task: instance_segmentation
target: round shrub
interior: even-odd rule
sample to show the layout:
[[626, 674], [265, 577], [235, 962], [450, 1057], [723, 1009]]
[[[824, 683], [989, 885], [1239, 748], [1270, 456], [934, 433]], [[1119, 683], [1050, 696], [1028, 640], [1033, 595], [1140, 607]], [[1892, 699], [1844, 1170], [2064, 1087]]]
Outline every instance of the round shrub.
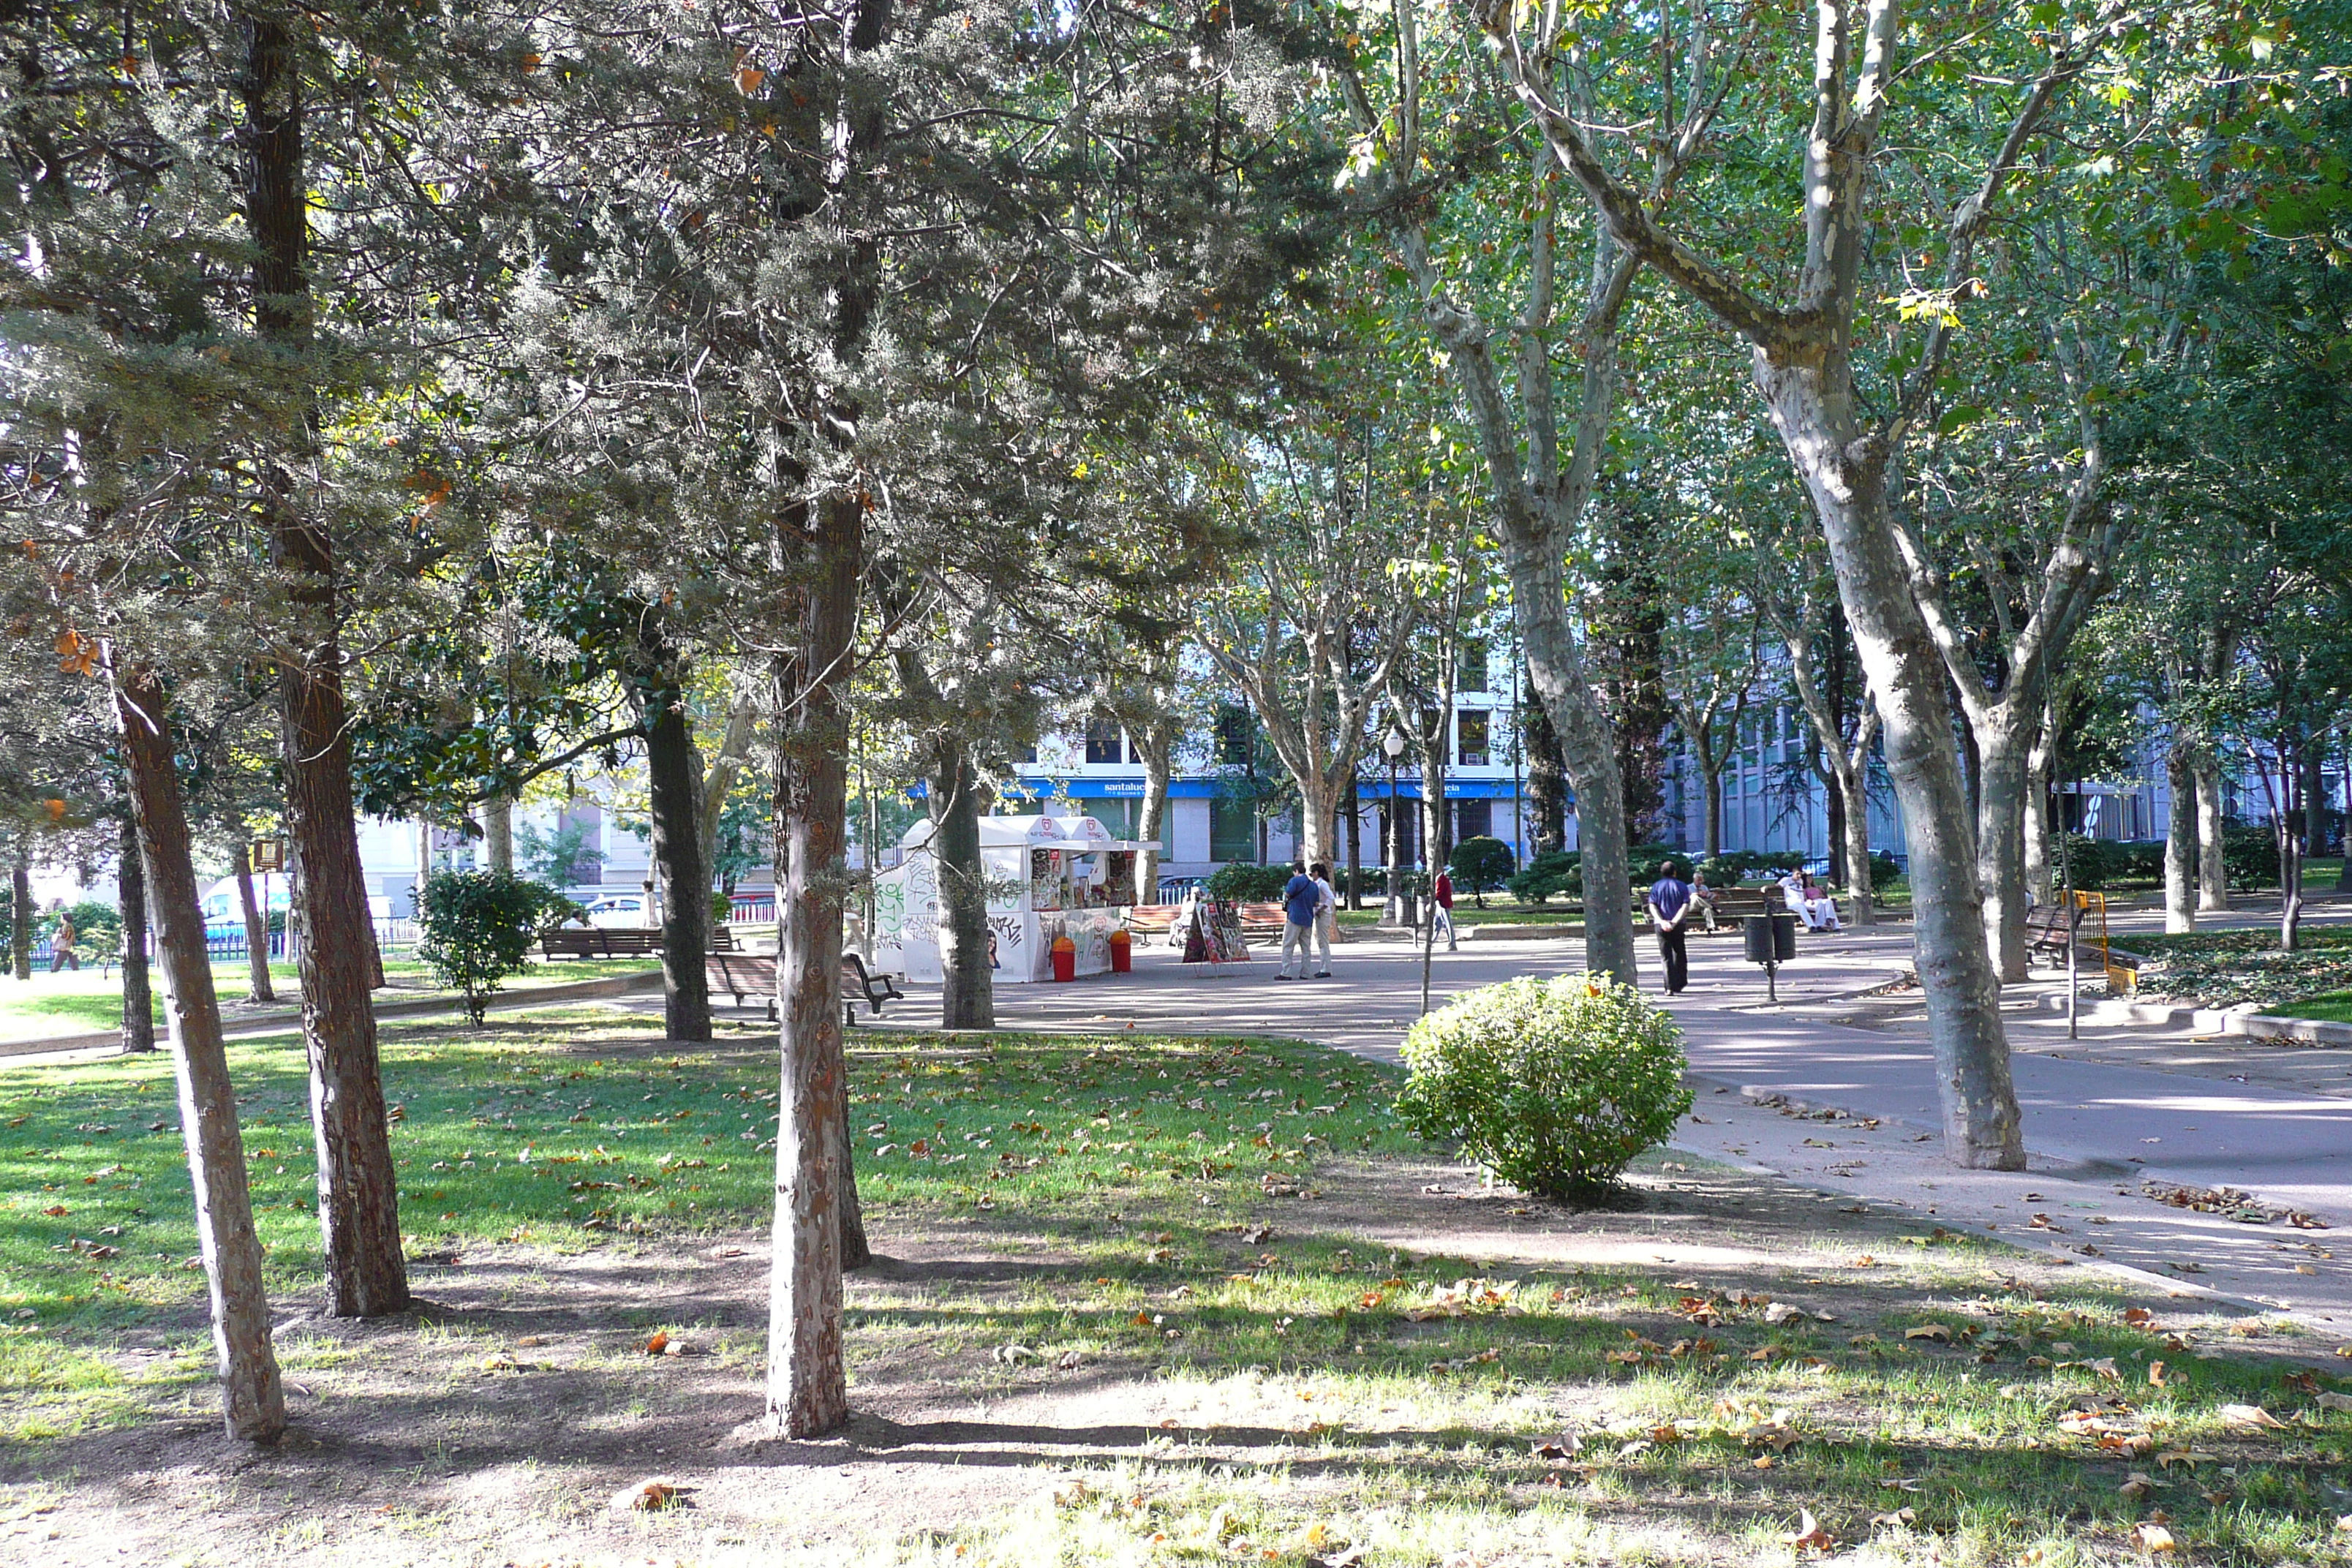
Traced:
[[1262, 902], [1278, 900], [1293, 873], [1287, 864], [1263, 865], [1247, 862], [1229, 862], [1218, 868], [1207, 879], [1206, 888], [1210, 897], [1237, 901]]
[[1635, 1155], [1666, 1139], [1694, 1100], [1682, 1080], [1685, 1060], [1677, 1025], [1632, 987], [1598, 975], [1569, 974], [1548, 980], [1522, 978], [1472, 992], [1415, 1023], [1402, 1047], [1411, 1075], [1397, 1101], [1401, 1117], [1419, 1136], [1458, 1140], [1463, 1152], [1524, 1191], [1557, 1197], [1613, 1182]]

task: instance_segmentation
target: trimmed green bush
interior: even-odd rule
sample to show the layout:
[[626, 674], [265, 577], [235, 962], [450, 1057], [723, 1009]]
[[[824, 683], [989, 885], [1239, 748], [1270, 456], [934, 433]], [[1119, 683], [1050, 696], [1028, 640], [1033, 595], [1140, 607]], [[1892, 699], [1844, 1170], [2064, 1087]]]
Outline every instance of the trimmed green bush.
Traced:
[[1507, 889], [1521, 903], [1542, 904], [1557, 894], [1580, 898], [1582, 888], [1580, 851], [1548, 850], [1537, 854], [1524, 868], [1507, 879]]
[[1557, 1197], [1614, 1182], [1634, 1156], [1666, 1139], [1694, 1100], [1682, 1080], [1685, 1063], [1677, 1025], [1632, 987], [1595, 974], [1569, 974], [1547, 981], [1525, 977], [1472, 992], [1415, 1023], [1402, 1049], [1411, 1075], [1397, 1101], [1400, 1117], [1421, 1137], [1458, 1140], [1463, 1152], [1524, 1191]]
[[1218, 868], [1207, 879], [1206, 889], [1211, 897], [1231, 900], [1262, 902], [1279, 900], [1292, 872], [1287, 865], [1261, 865], [1244, 862], [1229, 862]]
[[415, 952], [441, 985], [462, 992], [473, 1024], [481, 1024], [488, 999], [506, 976], [527, 967], [530, 948], [550, 915], [567, 901], [549, 888], [504, 871], [441, 872], [426, 879], [416, 905], [420, 937]]
[[1497, 838], [1481, 835], [1462, 840], [1455, 846], [1448, 860], [1448, 868], [1459, 892], [1469, 892], [1483, 905], [1483, 893], [1502, 888], [1514, 871], [1517, 860], [1509, 846]]

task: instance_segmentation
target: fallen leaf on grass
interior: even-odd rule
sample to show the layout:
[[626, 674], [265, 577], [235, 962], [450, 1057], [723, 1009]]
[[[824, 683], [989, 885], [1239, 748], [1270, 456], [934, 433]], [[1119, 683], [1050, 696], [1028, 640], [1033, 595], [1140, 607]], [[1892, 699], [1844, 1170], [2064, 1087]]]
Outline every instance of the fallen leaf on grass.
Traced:
[[1836, 1539], [1820, 1525], [1809, 1510], [1801, 1509], [1799, 1524], [1794, 1531], [1781, 1533], [1782, 1543], [1792, 1546], [1801, 1552], [1809, 1550], [1826, 1553], [1836, 1546]]
[[2218, 1414], [2224, 1423], [2234, 1427], [2254, 1430], [2284, 1430], [2288, 1425], [2260, 1406], [2243, 1404], [2228, 1404], [2220, 1407]]
[[612, 1496], [608, 1510], [615, 1514], [626, 1514], [633, 1511], [656, 1511], [688, 1506], [688, 1493], [693, 1489], [670, 1480], [649, 1479], [622, 1489]]

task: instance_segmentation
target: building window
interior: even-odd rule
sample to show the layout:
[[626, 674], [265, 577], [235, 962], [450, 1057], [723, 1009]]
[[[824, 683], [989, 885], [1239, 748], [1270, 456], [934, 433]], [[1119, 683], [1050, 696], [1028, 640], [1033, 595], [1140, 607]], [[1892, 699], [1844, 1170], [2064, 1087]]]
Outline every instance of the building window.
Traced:
[[1086, 734], [1086, 762], [1090, 764], [1118, 764], [1125, 762], [1122, 731], [1115, 721], [1100, 716], [1089, 721]]
[[1465, 692], [1485, 692], [1490, 690], [1487, 649], [1484, 642], [1471, 642], [1463, 647], [1458, 662], [1457, 689]]
[[1460, 765], [1484, 767], [1489, 763], [1489, 713], [1483, 710], [1462, 710], [1457, 717], [1458, 759]]
[[1245, 709], [1235, 706], [1221, 706], [1215, 723], [1216, 763], [1223, 765], [1247, 766], [1252, 760], [1253, 728], [1251, 716]]
[[1220, 862], [1255, 860], [1255, 814], [1249, 803], [1218, 796], [1211, 799], [1211, 860]]
[[1492, 835], [1493, 808], [1491, 800], [1463, 800], [1456, 803], [1456, 841]]

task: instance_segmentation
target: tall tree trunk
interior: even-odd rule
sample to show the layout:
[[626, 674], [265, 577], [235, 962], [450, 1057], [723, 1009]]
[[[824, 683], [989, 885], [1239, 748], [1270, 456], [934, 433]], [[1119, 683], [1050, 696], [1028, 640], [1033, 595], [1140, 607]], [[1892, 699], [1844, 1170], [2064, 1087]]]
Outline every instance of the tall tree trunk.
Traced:
[[1139, 847], [1136, 857], [1134, 900], [1138, 906], [1156, 904], [1172, 764], [1172, 747], [1146, 739], [1139, 747], [1145, 768], [1145, 787], [1139, 808], [1136, 835]]
[[248, 948], [248, 1000], [261, 1005], [277, 1001], [269, 967], [270, 945], [268, 917], [256, 895], [251, 870], [251, 840], [240, 837], [234, 847], [236, 858], [236, 878]]
[[[371, 995], [378, 966], [357, 841], [339, 638], [335, 563], [328, 532], [307, 514], [288, 464], [307, 465], [314, 457], [308, 415], [299, 415], [283, 435], [286, 449], [263, 465], [263, 504], [289, 584], [292, 618], [277, 651], [281, 677], [289, 832], [299, 859], [303, 1013], [318, 1157], [319, 1204], [330, 1310], [336, 1316], [374, 1316], [401, 1310], [409, 1301]], [[247, 222], [256, 247], [256, 324], [263, 337], [293, 356], [310, 351], [310, 321], [302, 101], [294, 47], [284, 20], [274, 16], [247, 19], [247, 72], [243, 87], [247, 147]]]
[[[1343, 891], [1346, 908], [1352, 910], [1361, 909], [1361, 804], [1357, 773], [1352, 768], [1349, 773], [1344, 807], [1346, 826], [1345, 831], [1347, 861]], [[1519, 808], [1515, 801], [1515, 812]]]
[[2197, 930], [2197, 864], [2198, 860], [2197, 805], [2191, 748], [2186, 741], [2176, 736], [2168, 746], [2166, 756], [2167, 779], [2169, 795], [2164, 861], [2166, 928], [2167, 932], [2189, 932]]
[[485, 863], [489, 871], [511, 875], [514, 871], [513, 823], [515, 801], [507, 795], [492, 795], [484, 801], [481, 807]]
[[[992, 975], [990, 965], [985, 861], [980, 841], [979, 789], [966, 746], [952, 737], [940, 744], [929, 785], [937, 811], [932, 846], [939, 910], [936, 936], [942, 970], [942, 1026], [949, 1028], [991, 1028], [994, 1026]], [[1013, 961], [1029, 963], [1027, 953]]]
[[2047, 906], [2053, 901], [2053, 868], [2050, 797], [2055, 754], [2054, 715], [2045, 702], [2042, 718], [2028, 756], [2025, 808], [2023, 866], [2029, 901]]
[[2024, 1163], [2021, 1125], [1999, 1005], [2000, 977], [1990, 959], [1978, 881], [1971, 817], [1943, 663], [1910, 592], [1909, 574], [1885, 514], [1885, 471], [1849, 421], [1853, 400], [1839, 378], [1801, 360], [1780, 363], [1759, 351], [1755, 376], [1783, 440], [1817, 507], [1849, 623], [1883, 726], [1887, 769], [1905, 812], [1914, 900], [1916, 962], [1929, 1016], [1949, 1157], [1964, 1167], [2017, 1169]]
[[119, 856], [118, 887], [122, 930], [122, 1049], [126, 1055], [152, 1052], [155, 1047], [148, 953], [150, 921], [142, 854], [134, 819], [126, 817], [121, 825]]
[[847, 720], [845, 698], [857, 608], [862, 504], [855, 494], [833, 494], [817, 503], [814, 539], [797, 524], [799, 507], [783, 523], [784, 545], [811, 575], [795, 592], [799, 610], [795, 653], [780, 661], [775, 710], [783, 716], [779, 787], [781, 1083], [766, 1406], [769, 1421], [785, 1436], [808, 1437], [833, 1431], [848, 1418], [842, 1321], [846, 1089], [839, 977], [845, 858]]
[[1979, 760], [1976, 844], [1978, 877], [1982, 892], [1989, 956], [2002, 983], [2020, 982], [2027, 977], [2026, 889], [2023, 860], [2028, 754], [2032, 739], [2018, 716], [2024, 711], [2016, 702], [2003, 701], [1975, 729]]
[[35, 917], [29, 877], [29, 853], [20, 846], [12, 871], [11, 920], [11, 955], [14, 978], [28, 982], [33, 977], [32, 947], [35, 937]]
[[[697, 754], [687, 716], [683, 692], [665, 679], [649, 674], [640, 697], [647, 763], [652, 852], [661, 909], [666, 1037], [673, 1040], [709, 1042], [712, 1030], [705, 958], [709, 946], [711, 920], [710, 879], [702, 851]], [[667, 649], [648, 644], [648, 658], [666, 663]]]
[[2280, 951], [2291, 953], [2298, 949], [2303, 900], [2302, 878], [2304, 804], [2301, 799], [2302, 775], [2295, 752], [2284, 739], [2278, 747], [2276, 804], [2273, 828], [2279, 853], [2281, 900], [2280, 926]]
[[2228, 884], [2224, 855], [2224, 835], [2226, 826], [2220, 761], [2210, 750], [2200, 745], [2193, 755], [2191, 771], [2195, 786], [2198, 835], [2198, 908], [2200, 912], [2226, 912], [2228, 909]]
[[1862, 766], [1846, 765], [1834, 771], [1832, 797], [1839, 803], [1848, 908], [1848, 925], [1869, 928], [1876, 924], [1875, 892], [1872, 876], [1869, 837], [1866, 773]]
[[1591, 688], [1568, 621], [1562, 563], [1533, 538], [1520, 533], [1505, 539], [1514, 598], [1532, 680], [1558, 738], [1565, 772], [1577, 795], [1585, 921], [1585, 960], [1590, 972], [1610, 975], [1629, 985], [1637, 984], [1628, 836], [1613, 731]]
[[226, 1428], [234, 1440], [275, 1443], [286, 1426], [283, 1394], [274, 1353], [261, 1247], [255, 1230], [235, 1092], [230, 1079], [168, 720], [168, 697], [152, 670], [136, 668], [115, 672], [114, 708], [123, 743], [135, 820], [148, 871], [168, 998], [167, 1014], [200, 1249], [206, 1275]]

